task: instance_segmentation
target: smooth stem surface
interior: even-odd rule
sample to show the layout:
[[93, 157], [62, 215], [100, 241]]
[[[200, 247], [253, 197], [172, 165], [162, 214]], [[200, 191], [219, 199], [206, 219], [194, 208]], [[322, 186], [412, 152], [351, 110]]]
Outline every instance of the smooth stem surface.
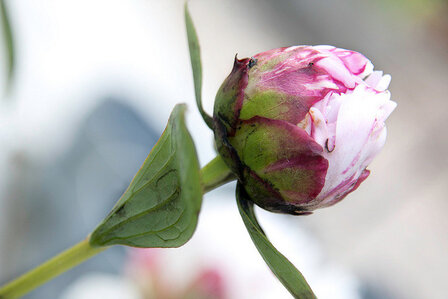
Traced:
[[86, 260], [91, 257], [106, 249], [108, 247], [99, 247], [95, 248], [90, 246], [88, 238], [63, 252], [37, 267], [21, 276], [11, 282], [0, 288], [0, 299], [5, 299], [18, 298], [62, 273]]
[[220, 155], [216, 157], [201, 169], [201, 185], [202, 183], [204, 194], [224, 184], [236, 179], [235, 175], [231, 171], [227, 166], [222, 159]]
[[[22, 296], [53, 278], [83, 262], [93, 256], [108, 248], [106, 247], [92, 247], [89, 243], [89, 237], [81, 242], [63, 252], [0, 288], [0, 299], [7, 299], [18, 298]], [[230, 181], [235, 180], [235, 176], [231, 172], [219, 155], [201, 169], [201, 182], [204, 194]]]

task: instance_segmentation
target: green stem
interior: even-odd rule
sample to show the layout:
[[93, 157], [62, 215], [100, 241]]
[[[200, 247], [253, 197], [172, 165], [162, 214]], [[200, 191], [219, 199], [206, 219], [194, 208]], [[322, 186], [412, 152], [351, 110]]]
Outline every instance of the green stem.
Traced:
[[0, 299], [5, 299], [18, 298], [62, 273], [106, 249], [108, 247], [91, 247], [88, 238], [63, 252], [37, 267], [0, 288]]
[[[89, 237], [81, 242], [63, 252], [0, 288], [0, 299], [7, 299], [18, 298], [22, 296], [53, 278], [72, 268], [104, 250], [108, 247], [92, 247], [89, 242]], [[208, 192], [230, 181], [235, 180], [235, 176], [231, 172], [219, 155], [201, 169], [201, 182], [204, 193]]]
[[222, 159], [220, 155], [217, 156], [205, 166], [201, 170], [201, 185], [202, 183], [204, 194], [220, 186], [236, 179], [235, 175], [231, 171], [227, 166]]

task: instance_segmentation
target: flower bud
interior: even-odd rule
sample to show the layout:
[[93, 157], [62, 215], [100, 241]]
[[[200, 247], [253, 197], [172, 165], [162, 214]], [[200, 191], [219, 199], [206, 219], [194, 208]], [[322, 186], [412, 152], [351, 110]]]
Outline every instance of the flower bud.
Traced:
[[239, 60], [235, 58], [234, 67], [217, 93], [214, 109], [214, 134], [219, 153], [244, 186], [251, 199], [262, 208], [272, 211], [294, 214], [308, 214], [315, 209], [333, 205], [355, 190], [370, 174], [366, 168], [385, 143], [386, 129], [384, 122], [396, 106], [387, 90], [391, 77], [373, 69], [372, 63], [360, 53], [328, 46], [296, 46], [276, 49], [258, 54], [253, 57]]

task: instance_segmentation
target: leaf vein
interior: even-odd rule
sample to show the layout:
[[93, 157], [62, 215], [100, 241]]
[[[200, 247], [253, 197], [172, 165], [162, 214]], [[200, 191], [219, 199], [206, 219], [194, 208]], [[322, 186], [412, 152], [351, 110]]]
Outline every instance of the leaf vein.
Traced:
[[[154, 231], [143, 232], [138, 234], [125, 236], [121, 237], [114, 237], [105, 241], [106, 244], [110, 242], [111, 241], [118, 240], [122, 240], [139, 237], [143, 236], [148, 235], [156, 234], [159, 238], [165, 241], [166, 241], [158, 235], [159, 233], [169, 229], [176, 225], [179, 222], [183, 215], [185, 211], [184, 209], [174, 223], [160, 230]], [[182, 230], [181, 233], [183, 232]]]
[[173, 193], [170, 194], [165, 200], [158, 204], [150, 208], [130, 217], [129, 217], [122, 221], [112, 226], [103, 233], [103, 235], [105, 235], [109, 233], [113, 230], [122, 226], [128, 223], [129, 222], [146, 215], [152, 212], [157, 209], [161, 208], [166, 205], [170, 202], [175, 198], [177, 197], [176, 195], [180, 194], [180, 192], [179, 188], [176, 188]]
[[146, 182], [136, 190], [132, 190], [133, 195], [134, 194], [139, 192], [144, 188], [154, 181], [154, 180], [168, 165], [171, 162], [175, 155], [175, 152], [173, 152], [167, 159], [165, 163], [157, 170], [151, 178], [149, 178], [147, 182]]

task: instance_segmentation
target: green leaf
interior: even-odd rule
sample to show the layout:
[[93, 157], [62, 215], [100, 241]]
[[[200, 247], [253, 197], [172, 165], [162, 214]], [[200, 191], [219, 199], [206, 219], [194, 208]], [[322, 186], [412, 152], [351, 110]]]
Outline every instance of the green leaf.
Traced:
[[200, 183], [200, 169], [193, 141], [185, 125], [184, 119], [185, 105], [177, 105], [172, 112], [167, 126], [163, 134], [148, 156], [125, 192], [109, 214], [93, 233], [90, 240], [91, 246], [104, 246], [119, 244], [140, 247], [179, 247], [190, 239], [196, 227], [202, 199], [202, 189]]
[[6, 47], [7, 61], [7, 91], [12, 83], [12, 81], [15, 65], [15, 59], [14, 42], [9, 19], [8, 11], [4, 0], [0, 0], [0, 8], [1, 20], [2, 30], [4, 41]]
[[238, 206], [241, 216], [253, 242], [267, 264], [272, 271], [292, 295], [296, 298], [306, 299], [307, 298], [316, 298], [313, 292], [303, 276], [292, 263], [271, 244], [258, 222], [255, 215], [253, 205], [243, 187], [238, 182], [236, 194]]
[[185, 2], [184, 10], [185, 14], [185, 20], [188, 42], [194, 82], [195, 94], [197, 106], [199, 111], [208, 127], [213, 130], [213, 121], [212, 117], [205, 112], [202, 105], [202, 68], [200, 54], [200, 48], [198, 39], [196, 31], [191, 17], [188, 8], [187, 2]]

